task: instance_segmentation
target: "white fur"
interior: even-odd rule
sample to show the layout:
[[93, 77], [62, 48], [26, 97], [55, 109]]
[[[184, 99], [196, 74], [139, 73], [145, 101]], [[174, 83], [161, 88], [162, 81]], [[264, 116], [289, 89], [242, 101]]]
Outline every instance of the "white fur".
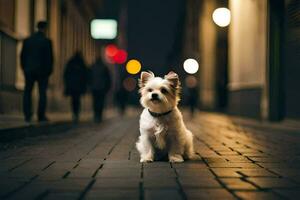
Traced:
[[[153, 73], [142, 72], [140, 81], [141, 103], [144, 109], [140, 117], [140, 135], [136, 146], [140, 154], [140, 162], [150, 162], [154, 161], [155, 151], [158, 150], [167, 154], [170, 162], [183, 162], [184, 158], [189, 159], [194, 159], [195, 157], [193, 145], [193, 133], [187, 129], [183, 121], [182, 115], [177, 106], [179, 99], [178, 92], [180, 83], [177, 74], [171, 72], [163, 79], [159, 77], [154, 77]], [[157, 113], [163, 113], [172, 110], [169, 114], [158, 117], [154, 117], [149, 113], [148, 109]], [[151, 93], [158, 93], [160, 101], [151, 101]], [[168, 92], [165, 94], [161, 92], [161, 88], [166, 88]], [[149, 87], [151, 91], [150, 93]]]

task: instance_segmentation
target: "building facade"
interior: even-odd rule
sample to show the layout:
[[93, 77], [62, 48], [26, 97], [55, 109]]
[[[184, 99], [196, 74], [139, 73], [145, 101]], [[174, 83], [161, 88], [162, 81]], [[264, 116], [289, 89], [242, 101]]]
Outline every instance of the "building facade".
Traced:
[[[64, 66], [69, 58], [78, 50], [82, 51], [86, 64], [90, 65], [100, 53], [100, 47], [97, 42], [91, 39], [89, 31], [89, 22], [93, 16], [91, 9], [88, 5], [83, 3], [80, 4], [76, 1], [70, 0], [0, 0], [0, 113], [20, 113], [22, 109], [22, 93], [24, 86], [24, 79], [20, 65], [20, 53], [22, 46], [22, 41], [34, 32], [37, 22], [43, 20], [47, 21], [49, 25], [48, 36], [52, 41], [54, 56], [54, 71], [50, 78], [48, 94], [48, 106], [51, 111], [62, 110], [66, 109], [67, 100], [63, 96], [63, 76]], [[34, 101], [37, 101], [37, 91], [34, 91]]]
[[[299, 49], [300, 27], [299, 19], [300, 2], [296, 0], [204, 0], [197, 6], [193, 0], [188, 1], [188, 15], [196, 15], [198, 20], [191, 21], [192, 17], [187, 17], [188, 22], [187, 34], [197, 31], [198, 35], [197, 40], [187, 37], [184, 42], [190, 44], [194, 41], [198, 41], [198, 51], [192, 50], [196, 48], [190, 45], [185, 45], [185, 51], [189, 52], [193, 51], [199, 61], [200, 69], [197, 75], [199, 82], [199, 90], [201, 109], [210, 110], [222, 111], [227, 113], [261, 119], [280, 120], [287, 118], [300, 118], [300, 94], [298, 86], [300, 85]], [[212, 14], [216, 8], [225, 7], [231, 11], [231, 24], [227, 27], [219, 27], [213, 22]]]

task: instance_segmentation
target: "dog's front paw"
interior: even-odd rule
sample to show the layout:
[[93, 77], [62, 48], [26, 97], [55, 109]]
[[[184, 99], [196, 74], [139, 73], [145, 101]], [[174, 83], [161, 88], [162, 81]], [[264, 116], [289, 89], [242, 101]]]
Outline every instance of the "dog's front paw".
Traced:
[[169, 162], [183, 162], [184, 160], [182, 156], [178, 154], [179, 155], [170, 155], [169, 158]]
[[141, 158], [140, 161], [141, 163], [148, 162], [153, 162], [153, 158]]

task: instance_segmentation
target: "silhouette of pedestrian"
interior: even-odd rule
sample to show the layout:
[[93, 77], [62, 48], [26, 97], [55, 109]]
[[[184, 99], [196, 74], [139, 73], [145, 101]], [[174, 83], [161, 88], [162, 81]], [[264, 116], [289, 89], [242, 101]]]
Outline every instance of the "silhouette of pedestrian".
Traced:
[[80, 101], [81, 95], [82, 95], [86, 92], [87, 86], [87, 78], [88, 72], [82, 56], [81, 52], [76, 52], [73, 57], [72, 56], [68, 62], [67, 62], [64, 73], [64, 83], [65, 87], [64, 94], [71, 97], [71, 106], [73, 114], [73, 120], [76, 124], [79, 120], [79, 117], [81, 104]]
[[193, 117], [197, 108], [198, 108], [198, 97], [199, 95], [198, 90], [197, 79], [193, 76], [189, 76], [186, 78], [187, 94], [187, 103], [188, 103], [191, 115], [191, 117]]
[[23, 110], [26, 122], [30, 122], [32, 117], [32, 92], [35, 82], [39, 83], [38, 84], [39, 92], [38, 117], [38, 121], [46, 121], [48, 120], [45, 114], [46, 108], [47, 99], [46, 92], [48, 85], [48, 79], [53, 69], [53, 58], [52, 45], [51, 41], [46, 36], [47, 22], [42, 21], [37, 24], [38, 31], [28, 38], [24, 40], [23, 47], [21, 53], [21, 65], [24, 73], [25, 79], [25, 85], [23, 99]]
[[118, 107], [119, 113], [123, 116], [125, 113], [127, 104], [128, 96], [128, 92], [124, 87], [122, 84], [115, 94], [115, 101]]
[[99, 57], [93, 65], [92, 64], [91, 71], [90, 86], [92, 91], [93, 101], [94, 118], [95, 122], [101, 122], [105, 101], [106, 96], [108, 92], [111, 87], [111, 75], [109, 70], [100, 57]]

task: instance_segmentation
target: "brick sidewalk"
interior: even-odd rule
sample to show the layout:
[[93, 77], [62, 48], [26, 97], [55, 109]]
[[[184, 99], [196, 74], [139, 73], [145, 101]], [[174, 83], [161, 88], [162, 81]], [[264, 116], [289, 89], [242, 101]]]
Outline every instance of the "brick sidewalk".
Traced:
[[88, 128], [79, 126], [65, 132], [52, 135], [26, 139], [17, 143], [15, 148], [0, 152], [0, 199], [146, 199], [263, 199], [300, 199], [300, 134], [271, 131], [265, 132], [261, 130], [237, 125], [229, 117], [213, 114], [202, 114], [193, 119], [186, 119], [187, 125], [195, 134], [195, 147], [202, 160], [196, 161], [190, 161], [180, 164], [171, 164], [167, 162], [159, 162], [139, 164], [139, 156], [134, 145], [138, 135], [138, 117], [117, 118], [109, 120], [100, 125], [92, 125]]

